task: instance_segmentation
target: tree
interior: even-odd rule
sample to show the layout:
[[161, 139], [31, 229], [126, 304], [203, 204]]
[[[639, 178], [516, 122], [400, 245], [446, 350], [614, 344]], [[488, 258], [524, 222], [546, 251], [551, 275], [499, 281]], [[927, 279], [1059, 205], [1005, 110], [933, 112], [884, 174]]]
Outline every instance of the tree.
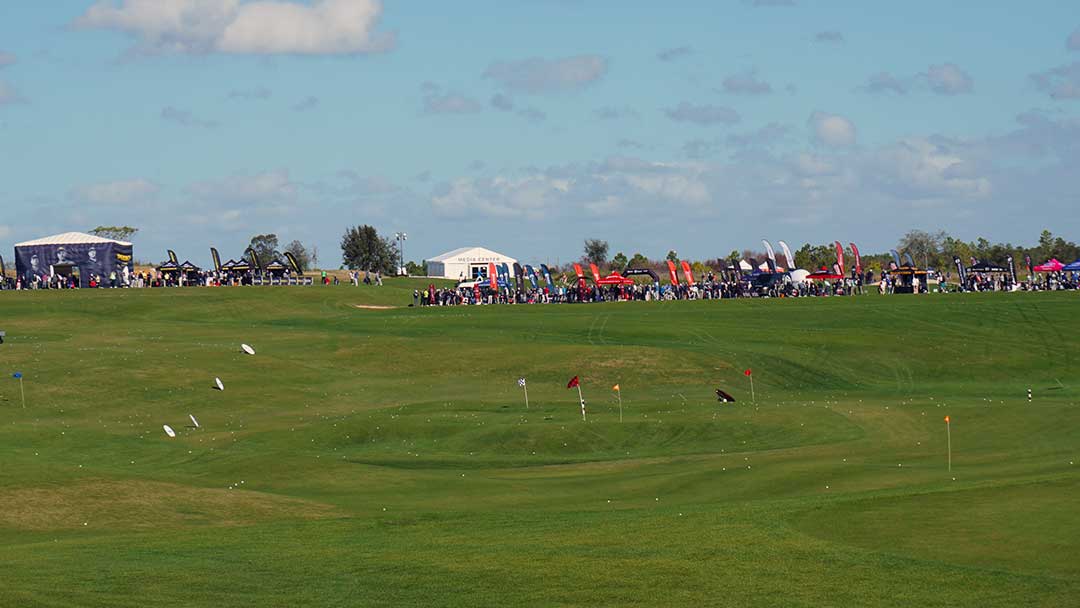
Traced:
[[666, 260], [668, 260], [674, 262], [678, 261], [678, 256], [677, 252], [673, 250], [669, 250], [669, 251], [666, 256]]
[[426, 260], [425, 260], [418, 264], [416, 262], [410, 261], [406, 263], [406, 271], [408, 276], [427, 276], [427, 267]]
[[386, 274], [393, 274], [396, 266], [397, 250], [396, 245], [391, 241], [379, 236], [376, 229], [368, 224], [359, 226], [348, 228], [342, 238], [341, 245], [344, 265], [350, 269], [359, 269], [373, 271], [380, 271]]
[[806, 243], [795, 252], [794, 256], [796, 265], [800, 268], [814, 271], [822, 267], [829, 268], [835, 263], [836, 259], [835, 249], [833, 245], [818, 245], [816, 246]]
[[[267, 234], [257, 235], [251, 238], [249, 245], [249, 249], [253, 251], [258, 260], [260, 270], [265, 268], [274, 258], [277, 253], [279, 242], [276, 234], [271, 233]], [[251, 263], [255, 264], [254, 258]]]
[[99, 226], [89, 231], [90, 234], [103, 238], [121, 241], [129, 241], [140, 229], [128, 226]]
[[285, 246], [284, 252], [290, 253], [294, 257], [302, 272], [312, 269], [317, 264], [317, 253], [314, 249], [310, 250], [305, 247], [299, 240], [294, 240]]
[[[926, 266], [941, 269], [948, 262], [943, 260], [943, 247], [949, 236], [942, 231], [933, 234], [922, 230], [912, 229], [898, 243], [897, 248], [901, 253], [905, 251], [911, 255], [916, 264], [922, 264]], [[984, 256], [990, 244], [983, 239], [979, 247]]]
[[635, 253], [632, 257], [627, 264], [627, 267], [632, 268], [649, 268], [651, 265], [650, 260], [640, 253]]
[[584, 260], [590, 263], [593, 263], [599, 266], [606, 263], [609, 247], [608, 242], [597, 239], [587, 239], [584, 244]]
[[617, 270], [621, 271], [627, 267], [628, 261], [627, 257], [622, 252], [618, 252], [612, 259], [612, 266]]

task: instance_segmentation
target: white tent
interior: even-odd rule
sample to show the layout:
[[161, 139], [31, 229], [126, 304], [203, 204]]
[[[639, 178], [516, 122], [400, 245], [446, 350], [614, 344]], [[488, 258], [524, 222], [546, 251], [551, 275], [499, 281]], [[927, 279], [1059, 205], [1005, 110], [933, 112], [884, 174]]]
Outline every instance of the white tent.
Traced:
[[486, 276], [489, 263], [499, 265], [504, 263], [511, 268], [518, 260], [483, 247], [474, 246], [456, 249], [431, 258], [427, 260], [427, 274], [431, 276], [457, 280], [474, 278], [479, 275]]
[[105, 238], [79, 232], [68, 232], [51, 236], [15, 244], [15, 247], [46, 246], [53, 245], [72, 245], [95, 244], [116, 244], [129, 247], [133, 244], [129, 242]]

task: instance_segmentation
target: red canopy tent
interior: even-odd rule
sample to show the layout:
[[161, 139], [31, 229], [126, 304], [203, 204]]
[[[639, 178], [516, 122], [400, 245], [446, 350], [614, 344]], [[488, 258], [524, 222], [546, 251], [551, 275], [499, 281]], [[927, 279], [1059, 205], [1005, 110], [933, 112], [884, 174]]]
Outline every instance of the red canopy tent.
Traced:
[[634, 285], [634, 280], [623, 276], [617, 272], [613, 272], [605, 277], [603, 277], [596, 281], [596, 284], [602, 286], [625, 286]]
[[805, 278], [811, 280], [839, 280], [844, 278], [843, 275], [834, 273], [823, 267], [821, 269], [810, 274]]
[[1048, 261], [1033, 268], [1034, 272], [1059, 272], [1064, 268], [1064, 264], [1063, 264], [1055, 258]]

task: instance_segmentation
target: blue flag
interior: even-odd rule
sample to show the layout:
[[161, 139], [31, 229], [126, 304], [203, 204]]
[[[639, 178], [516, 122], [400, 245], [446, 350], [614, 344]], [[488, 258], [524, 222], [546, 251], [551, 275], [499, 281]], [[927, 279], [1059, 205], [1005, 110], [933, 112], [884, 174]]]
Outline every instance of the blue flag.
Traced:
[[13, 378], [17, 379], [21, 379], [23, 376], [21, 372], [16, 372], [13, 374]]

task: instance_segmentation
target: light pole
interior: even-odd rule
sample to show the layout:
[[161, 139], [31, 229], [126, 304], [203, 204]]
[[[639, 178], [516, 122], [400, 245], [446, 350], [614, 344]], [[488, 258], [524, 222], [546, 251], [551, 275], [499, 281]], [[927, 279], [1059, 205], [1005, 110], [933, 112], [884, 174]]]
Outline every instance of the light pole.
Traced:
[[398, 240], [399, 246], [399, 269], [398, 274], [407, 276], [407, 272], [405, 270], [403, 250], [404, 241], [407, 241], [407, 233], [403, 232], [397, 232], [394, 237]]

